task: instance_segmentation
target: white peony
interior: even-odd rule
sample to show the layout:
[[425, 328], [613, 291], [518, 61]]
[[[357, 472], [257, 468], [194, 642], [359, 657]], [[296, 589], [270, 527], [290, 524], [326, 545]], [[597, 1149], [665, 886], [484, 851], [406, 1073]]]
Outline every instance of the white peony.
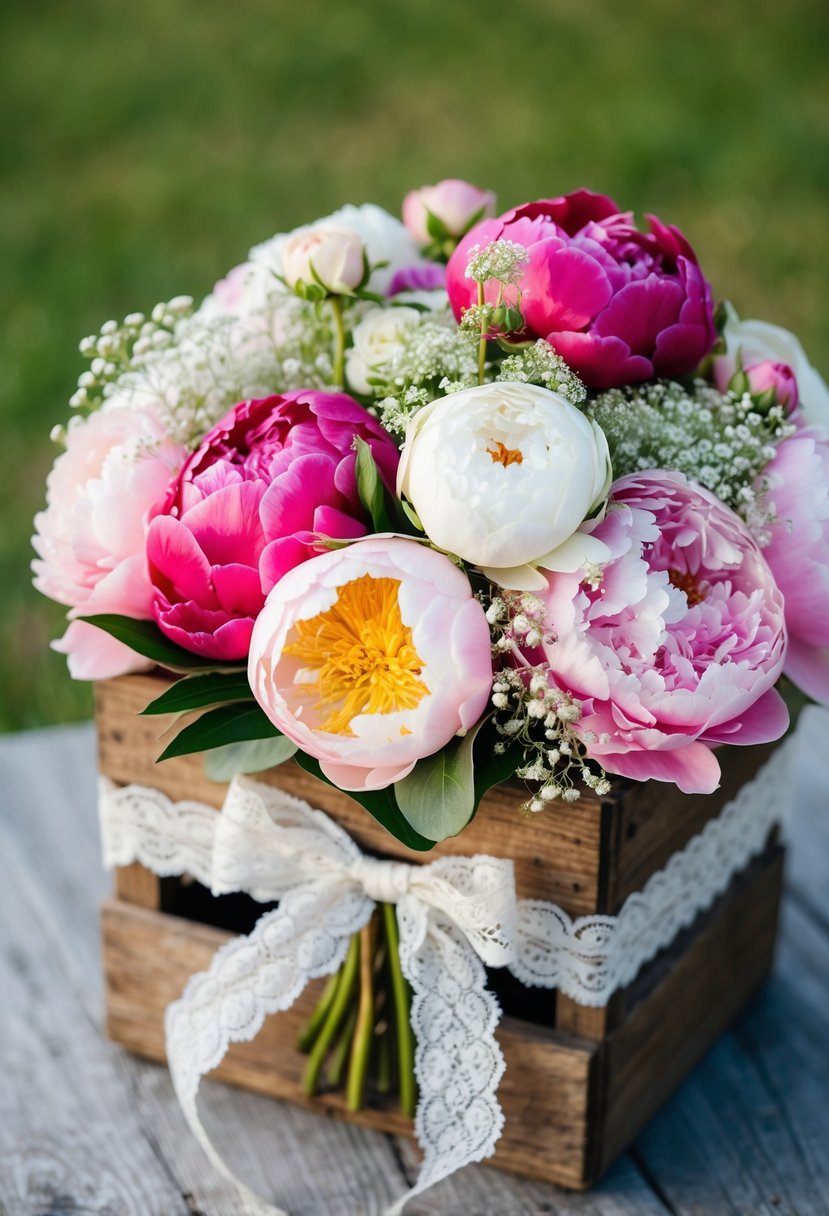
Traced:
[[558, 394], [542, 387], [518, 383], [496, 383], [470, 388], [434, 401], [415, 414], [408, 427], [398, 474], [398, 489], [412, 504], [433, 544], [483, 568], [488, 577], [503, 586], [533, 591], [547, 584], [536, 568], [571, 570], [607, 559], [606, 547], [587, 532], [576, 530], [606, 497], [612, 477], [607, 443], [601, 427]]
[[346, 358], [346, 374], [350, 387], [359, 393], [370, 394], [373, 390], [368, 378], [387, 372], [395, 356], [402, 350], [407, 334], [420, 323], [421, 315], [417, 309], [403, 306], [395, 306], [372, 309], [352, 330], [353, 347], [348, 350]]
[[364, 276], [364, 248], [360, 237], [350, 229], [318, 226], [292, 234], [282, 247], [282, 274], [289, 286], [295, 288], [301, 284], [321, 283], [328, 291], [337, 294], [348, 294], [359, 286]]
[[800, 410], [807, 421], [829, 433], [829, 386], [810, 362], [800, 342], [795, 335], [778, 326], [758, 320], [740, 320], [732, 305], [728, 304], [726, 325], [723, 333], [727, 354], [736, 358], [739, 351], [743, 367], [764, 360], [770, 360], [786, 364], [792, 369], [797, 382]]
[[275, 274], [284, 275], [283, 258], [286, 243], [291, 239], [314, 230], [348, 230], [355, 233], [365, 247], [370, 266], [381, 262], [388, 263], [372, 273], [368, 286], [373, 291], [385, 294], [396, 272], [405, 268], [422, 264], [423, 260], [418, 245], [402, 223], [383, 209], [373, 204], [365, 204], [360, 206], [348, 205], [329, 216], [285, 234], [279, 234], [250, 251], [250, 260], [265, 267]]

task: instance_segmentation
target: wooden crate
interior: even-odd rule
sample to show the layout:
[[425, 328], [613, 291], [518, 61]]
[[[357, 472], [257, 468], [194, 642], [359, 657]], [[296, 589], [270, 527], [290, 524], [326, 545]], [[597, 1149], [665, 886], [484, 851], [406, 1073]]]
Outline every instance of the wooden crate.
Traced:
[[[507, 1121], [492, 1164], [581, 1190], [595, 1182], [744, 1006], [769, 972], [773, 956], [782, 873], [782, 849], [773, 832], [762, 855], [736, 876], [727, 892], [604, 1009], [588, 1009], [559, 994], [526, 990], [493, 974], [505, 1014], [498, 1035], [508, 1066], [498, 1093]], [[769, 747], [722, 748], [723, 787], [711, 796], [686, 796], [663, 784], [618, 782], [607, 798], [592, 797], [527, 818], [519, 814], [522, 787], [501, 786], [488, 793], [468, 830], [426, 855], [412, 852], [388, 835], [356, 802], [289, 762], [258, 777], [295, 794], [332, 815], [367, 851], [420, 863], [445, 854], [481, 852], [514, 859], [519, 896], [549, 899], [574, 916], [597, 912], [613, 914], [751, 778], [770, 753]], [[187, 880], [159, 879], [138, 864], [115, 870], [115, 895], [103, 908], [103, 947], [109, 1035], [139, 1055], [164, 1060], [163, 1011], [193, 972], [206, 969], [216, 948], [232, 933], [251, 928], [257, 909], [245, 896], [214, 898]], [[220, 807], [226, 787], [207, 780], [200, 755], [154, 764], [165, 720], [136, 716], [163, 689], [162, 676], [124, 676], [97, 684], [99, 769], [117, 784], [149, 784], [176, 800], [194, 799]], [[314, 983], [291, 1011], [269, 1019], [254, 1042], [234, 1045], [216, 1072], [217, 1078], [371, 1127], [411, 1134], [411, 1125], [390, 1102], [379, 1101], [354, 1115], [336, 1093], [306, 1099], [300, 1085], [305, 1059], [295, 1048], [297, 1032], [320, 993]]]

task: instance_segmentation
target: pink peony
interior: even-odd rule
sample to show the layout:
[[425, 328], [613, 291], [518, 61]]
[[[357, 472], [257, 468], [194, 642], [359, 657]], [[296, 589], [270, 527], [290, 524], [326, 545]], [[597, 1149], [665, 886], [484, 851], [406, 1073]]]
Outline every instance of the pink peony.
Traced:
[[428, 245], [435, 235], [429, 231], [429, 217], [434, 217], [450, 237], [461, 237], [475, 220], [494, 213], [496, 200], [494, 193], [480, 188], [461, 179], [445, 179], [435, 185], [422, 187], [407, 194], [402, 204], [402, 218], [407, 229], [421, 245]]
[[[564, 197], [527, 204], [474, 227], [459, 244], [447, 266], [447, 289], [456, 317], [476, 301], [477, 284], [465, 276], [471, 249], [503, 238], [525, 247], [528, 257], [518, 289], [526, 336], [546, 339], [590, 387], [603, 389], [654, 378], [689, 374], [710, 351], [716, 339], [710, 288], [698, 265], [694, 251], [679, 230], [649, 216], [649, 231], [643, 234], [634, 226], [631, 212], [621, 214], [611, 198], [583, 190]], [[494, 302], [499, 286], [491, 281], [486, 297]], [[508, 304], [517, 302], [514, 288], [506, 293]]]
[[738, 516], [708, 492], [674, 472], [650, 471], [621, 478], [612, 487], [608, 514], [592, 531], [608, 545], [612, 554], [598, 587], [592, 590], [579, 573], [550, 575], [545, 593], [546, 623], [557, 639], [544, 647], [555, 683], [581, 700], [583, 715], [577, 726], [590, 752], [608, 771], [638, 780], [655, 779], [675, 782], [684, 792], [711, 793], [718, 785], [721, 770], [710, 746], [721, 743], [752, 744], [776, 739], [787, 729], [788, 713], [774, 686], [783, 666], [786, 644], [782, 596], [761, 551]]
[[107, 678], [151, 665], [101, 630], [74, 618], [83, 615], [114, 613], [140, 619], [152, 619], [153, 591], [145, 565], [145, 527], [147, 518], [187, 454], [185, 449], [169, 441], [157, 415], [151, 409], [114, 405], [83, 418], [75, 416], [69, 424], [65, 451], [58, 457], [47, 480], [47, 509], [36, 516], [33, 544], [39, 556], [33, 563], [36, 589], [71, 609], [69, 628], [54, 648], [68, 655], [69, 672], [77, 679]]
[[779, 444], [775, 456], [762, 475], [770, 482], [769, 495], [773, 502], [777, 521], [771, 528], [771, 541], [764, 550], [764, 555], [784, 596], [786, 626], [790, 637], [784, 672], [813, 699], [829, 704], [829, 443], [814, 429], [804, 427]]
[[156, 590], [154, 612], [162, 632], [184, 648], [222, 661], [246, 658], [254, 621], [271, 587], [288, 571], [314, 554], [315, 534], [343, 538], [365, 535], [367, 520], [356, 487], [354, 437], [365, 439], [389, 488], [394, 484], [399, 453], [389, 435], [351, 398], [343, 394], [303, 391], [238, 403], [215, 425], [185, 464], [148, 531], [147, 550], [151, 578]]
[[447, 557], [414, 541], [374, 536], [313, 558], [289, 573], [273, 588], [252, 632], [248, 674], [255, 697], [273, 723], [307, 753], [317, 758], [326, 777], [345, 790], [379, 789], [405, 777], [419, 759], [434, 754], [460, 732], [471, 729], [487, 707], [492, 678], [489, 628], [481, 605], [474, 597], [468, 579]]
[[[743, 387], [753, 396], [759, 397], [772, 390], [775, 400], [789, 415], [796, 410], [799, 399], [798, 387], [794, 371], [788, 364], [767, 359], [742, 367], [743, 377], [734, 383], [737, 390], [743, 392]], [[730, 355], [717, 356], [713, 363], [713, 376], [715, 385], [720, 392], [726, 393], [738, 371], [737, 361]]]

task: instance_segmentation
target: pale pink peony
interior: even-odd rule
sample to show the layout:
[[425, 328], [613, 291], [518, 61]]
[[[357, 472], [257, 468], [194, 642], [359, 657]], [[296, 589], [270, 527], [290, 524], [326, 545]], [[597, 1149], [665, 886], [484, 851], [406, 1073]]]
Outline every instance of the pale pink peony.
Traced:
[[773, 686], [782, 670], [786, 646], [782, 597], [763, 555], [742, 521], [713, 495], [674, 472], [650, 471], [621, 478], [612, 487], [608, 515], [592, 530], [613, 552], [595, 591], [576, 574], [551, 574], [545, 594], [546, 621], [557, 639], [544, 647], [554, 681], [582, 702], [583, 716], [576, 726], [589, 751], [608, 771], [638, 780], [655, 779], [675, 782], [683, 792], [711, 793], [719, 784], [720, 768], [711, 746], [720, 743], [750, 744], [778, 739], [789, 721], [784, 703]]
[[325, 776], [343, 790], [381, 789], [405, 777], [420, 758], [434, 754], [458, 733], [470, 729], [486, 709], [492, 680], [489, 628], [465, 575], [445, 556], [419, 543], [399, 538], [371, 537], [311, 559], [287, 574], [271, 592], [252, 632], [248, 673], [253, 694], [271, 721], [306, 753], [318, 759]]
[[784, 596], [786, 625], [790, 638], [784, 671], [801, 689], [816, 700], [829, 704], [829, 443], [815, 429], [803, 427], [779, 444], [775, 456], [762, 474], [769, 484], [769, 496], [774, 505], [776, 523], [771, 526], [771, 541], [764, 550], [764, 555]]
[[473, 223], [494, 214], [496, 198], [492, 191], [482, 189], [461, 179], [444, 179], [435, 185], [422, 187], [407, 194], [402, 204], [402, 218], [407, 229], [421, 245], [428, 245], [433, 238], [428, 226], [430, 214], [441, 224], [450, 237], [460, 238]]
[[47, 479], [47, 508], [36, 516], [33, 544], [39, 556], [32, 562], [36, 589], [70, 608], [68, 632], [53, 647], [67, 655], [71, 675], [79, 679], [102, 679], [151, 665], [98, 628], [72, 618], [109, 612], [139, 619], [153, 619], [153, 589], [148, 576], [145, 555], [145, 529], [149, 515], [186, 456], [185, 449], [167, 439], [159, 416], [151, 409], [116, 405], [83, 418], [75, 416], [67, 429], [66, 449], [57, 459]]
[[[528, 256], [517, 290], [526, 327], [521, 336], [546, 339], [588, 386], [601, 389], [648, 380], [656, 376], [675, 377], [691, 373], [713, 347], [716, 337], [710, 288], [699, 267], [695, 253], [681, 232], [650, 215], [648, 233], [639, 232], [630, 213], [619, 213], [613, 199], [583, 189], [566, 196], [526, 204], [477, 225], [462, 239], [447, 265], [447, 289], [456, 317], [477, 301], [477, 284], [465, 274], [472, 249], [505, 239], [524, 247]], [[494, 303], [500, 286], [493, 281], [486, 286], [486, 299]], [[508, 303], [517, 303], [516, 288], [504, 293]]]
[[316, 552], [315, 536], [351, 538], [366, 534], [368, 521], [356, 487], [354, 439], [358, 436], [368, 443], [387, 486], [392, 489], [399, 457], [391, 437], [353, 399], [344, 394], [300, 391], [238, 403], [206, 436], [182, 469], [148, 529], [147, 548], [150, 576], [156, 589], [155, 616], [161, 630], [181, 647], [222, 661], [246, 658], [253, 623], [270, 589], [286, 572]]

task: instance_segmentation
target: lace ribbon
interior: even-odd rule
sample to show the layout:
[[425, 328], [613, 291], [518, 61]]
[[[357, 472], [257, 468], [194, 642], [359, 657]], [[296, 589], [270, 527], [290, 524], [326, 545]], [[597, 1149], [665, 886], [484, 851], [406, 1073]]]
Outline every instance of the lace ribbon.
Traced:
[[376, 901], [396, 903], [402, 969], [413, 989], [411, 1020], [416, 1040], [415, 1069], [419, 1092], [414, 1131], [425, 1155], [416, 1183], [385, 1215], [396, 1216], [411, 1198], [464, 1165], [491, 1157], [504, 1123], [496, 1092], [505, 1066], [495, 1035], [500, 1010], [486, 983], [485, 966], [507, 966], [524, 984], [557, 988], [585, 1005], [601, 1005], [721, 893], [737, 871], [764, 848], [770, 829], [786, 802], [785, 767], [780, 749], [773, 760], [723, 811], [613, 916], [590, 916], [573, 920], [555, 904], [517, 900], [511, 862], [486, 856], [452, 857], [414, 866], [364, 856], [354, 841], [324, 813], [275, 788], [240, 777], [231, 782], [222, 811], [194, 802], [174, 803], [159, 791], [135, 785], [120, 788], [101, 777], [99, 802], [105, 864], [118, 867], [137, 861], [161, 876], [188, 873], [217, 894], [243, 890], [261, 902], [279, 901], [279, 907], [262, 915], [250, 936], [233, 939], [217, 951], [208, 970], [193, 976], [166, 1014], [167, 1054], [174, 1085], [186, 1117], [213, 1165], [237, 1185], [249, 1212], [261, 1216], [287, 1216], [257, 1197], [231, 1174], [209, 1140], [197, 1112], [200, 1078], [217, 1066], [232, 1042], [253, 1039], [268, 1015], [290, 1008], [310, 980], [335, 972], [344, 960], [350, 937], [368, 921]]

